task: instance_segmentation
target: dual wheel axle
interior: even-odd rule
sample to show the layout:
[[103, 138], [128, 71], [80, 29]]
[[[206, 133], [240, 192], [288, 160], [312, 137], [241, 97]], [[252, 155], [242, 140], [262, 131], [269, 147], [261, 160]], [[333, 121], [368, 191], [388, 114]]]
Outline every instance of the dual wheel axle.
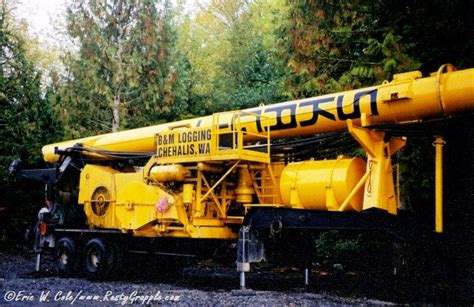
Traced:
[[88, 240], [76, 240], [72, 237], [66, 236], [61, 238], [57, 241], [54, 253], [54, 259], [56, 267], [59, 273], [66, 275], [70, 275], [81, 271], [90, 277], [100, 277], [107, 276], [118, 271], [122, 266], [123, 252], [119, 244], [110, 240], [99, 238], [92, 238]]

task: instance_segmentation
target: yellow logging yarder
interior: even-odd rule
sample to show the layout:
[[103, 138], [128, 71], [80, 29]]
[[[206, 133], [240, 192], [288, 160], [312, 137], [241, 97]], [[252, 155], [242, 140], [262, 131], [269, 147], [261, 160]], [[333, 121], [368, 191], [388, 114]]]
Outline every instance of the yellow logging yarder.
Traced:
[[[50, 162], [57, 161], [59, 152], [78, 143], [95, 151], [84, 151], [83, 154], [99, 161], [107, 157], [102, 151], [154, 152], [146, 166], [120, 171], [112, 167], [93, 164], [86, 164], [80, 175], [78, 204], [83, 205], [89, 227], [130, 231], [139, 236], [157, 236], [225, 239], [237, 237], [236, 225], [241, 224], [248, 208], [266, 207], [337, 211], [358, 211], [376, 208], [396, 215], [399, 201], [393, 178], [391, 157], [405, 145], [405, 137], [386, 137], [385, 133], [370, 127], [375, 125], [398, 124], [454, 115], [474, 109], [474, 69], [456, 71], [448, 64], [429, 77], [423, 79], [420, 72], [412, 72], [395, 75], [393, 80], [377, 86], [237, 111], [221, 113], [199, 118], [47, 145], [43, 149], [44, 159]], [[282, 161], [271, 157], [271, 143], [273, 139], [309, 135], [347, 129], [366, 152], [367, 159], [340, 157], [334, 160], [292, 162], [284, 166]]]
[[[379, 212], [390, 218], [398, 214], [399, 206], [398, 176], [392, 164], [392, 156], [405, 146], [406, 138], [387, 134], [381, 127], [445, 118], [474, 111], [474, 69], [457, 70], [447, 63], [429, 77], [424, 77], [417, 71], [394, 75], [393, 81], [376, 86], [242, 110], [219, 113], [204, 117], [56, 143], [44, 146], [42, 150], [45, 161], [57, 164], [55, 182], [48, 182], [54, 192], [53, 204], [61, 204], [60, 217], [70, 211], [70, 207], [79, 208], [85, 216], [85, 222], [79, 232], [84, 234], [119, 233], [137, 237], [207, 239], [239, 239], [238, 269], [243, 272], [249, 270], [249, 263], [263, 260], [263, 249], [258, 242], [258, 234], [265, 233], [274, 239], [285, 228], [299, 231], [311, 229], [317, 231], [337, 226], [343, 229], [374, 226], [372, 220], [363, 225], [354, 223], [354, 214], [366, 218], [371, 216], [357, 212]], [[296, 160], [291, 156], [273, 151], [277, 139], [308, 136], [346, 130], [357, 142], [365, 153], [365, 158], [337, 155], [327, 160]], [[443, 137], [437, 136], [434, 144], [436, 148], [436, 232], [442, 232], [442, 156]], [[121, 157], [133, 155], [149, 154], [149, 159], [144, 166], [122, 165], [115, 162]], [[85, 247], [85, 251], [106, 250], [93, 237]], [[72, 244], [69, 237], [57, 241], [70, 254]], [[91, 259], [85, 267], [92, 273], [101, 269]], [[59, 225], [66, 224], [67, 218], [59, 218]], [[250, 227], [259, 230], [252, 234]], [[278, 143], [280, 147], [287, 143]]]

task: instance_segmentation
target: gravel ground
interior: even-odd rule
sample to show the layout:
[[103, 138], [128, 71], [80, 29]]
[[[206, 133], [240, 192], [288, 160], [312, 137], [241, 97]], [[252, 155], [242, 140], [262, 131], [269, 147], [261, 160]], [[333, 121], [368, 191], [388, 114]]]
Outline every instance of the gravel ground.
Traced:
[[195, 306], [222, 305], [267, 306], [359, 305], [375, 305], [406, 304], [425, 305], [429, 304], [472, 305], [474, 301], [471, 287], [462, 281], [457, 285], [448, 283], [442, 279], [437, 280], [427, 275], [418, 275], [414, 282], [409, 283], [402, 279], [394, 277], [390, 272], [378, 270], [354, 272], [337, 269], [330, 271], [324, 271], [316, 266], [312, 268], [310, 286], [304, 287], [302, 269], [291, 267], [273, 267], [266, 265], [252, 265], [252, 271], [247, 274], [247, 285], [250, 290], [238, 290], [239, 276], [232, 263], [224, 264], [212, 260], [200, 261], [185, 261], [174, 265], [155, 257], [147, 255], [130, 255], [121, 274], [104, 280], [92, 280], [83, 276], [63, 277], [56, 273], [50, 256], [44, 256], [41, 273], [34, 273], [35, 255], [28, 252], [0, 252], [0, 305], [35, 306], [42, 302], [51, 305], [134, 305]]
[[238, 286], [238, 275], [234, 268], [205, 262], [193, 266], [188, 264], [184, 269], [174, 270], [158, 276], [159, 266], [154, 265], [155, 270], [150, 270], [147, 259], [134, 259], [126, 271], [126, 275], [112, 279], [100, 281], [89, 280], [85, 278], [68, 278], [57, 276], [47, 259], [43, 265], [43, 272], [39, 275], [34, 273], [34, 254], [24, 254], [0, 253], [0, 305], [7, 304], [21, 306], [45, 303], [52, 305], [110, 305], [129, 304], [193, 306], [198, 305], [219, 305], [296, 306], [372, 304], [389, 304], [391, 302], [357, 296], [344, 297], [329, 293], [318, 287], [302, 288], [302, 274], [295, 269], [288, 268], [277, 271], [262, 271], [256, 270], [248, 275], [248, 284], [253, 290], [236, 290]]

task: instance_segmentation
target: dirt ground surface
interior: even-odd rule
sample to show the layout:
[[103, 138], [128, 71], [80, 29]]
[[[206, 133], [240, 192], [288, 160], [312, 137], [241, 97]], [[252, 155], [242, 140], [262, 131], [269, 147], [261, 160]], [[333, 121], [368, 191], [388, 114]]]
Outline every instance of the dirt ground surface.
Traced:
[[312, 270], [311, 285], [304, 288], [302, 270], [289, 267], [272, 268], [255, 266], [247, 276], [248, 290], [238, 290], [239, 277], [233, 265], [216, 264], [212, 260], [184, 264], [181, 268], [172, 267], [168, 264], [145, 256], [132, 257], [126, 265], [122, 274], [106, 280], [91, 280], [81, 276], [71, 277], [58, 276], [48, 256], [43, 259], [42, 272], [38, 274], [34, 272], [35, 255], [23, 252], [2, 252], [0, 256], [0, 305], [35, 306], [39, 303], [46, 303], [50, 305], [143, 305], [175, 305], [184, 306], [207, 305], [220, 306], [224, 305], [291, 306], [335, 305], [380, 305], [406, 303], [446, 303], [460, 301], [452, 294], [441, 291], [432, 295], [420, 292], [412, 287], [409, 292], [402, 290], [394, 290], [393, 280], [376, 273], [346, 272], [335, 273]]

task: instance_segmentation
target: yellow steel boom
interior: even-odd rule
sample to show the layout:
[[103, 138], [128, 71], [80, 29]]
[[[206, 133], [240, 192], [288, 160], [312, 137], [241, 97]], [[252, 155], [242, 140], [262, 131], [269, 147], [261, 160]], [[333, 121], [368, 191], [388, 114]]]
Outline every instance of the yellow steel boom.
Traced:
[[[269, 125], [271, 139], [308, 135], [347, 129], [346, 121], [350, 119], [357, 125], [368, 126], [376, 124], [399, 123], [451, 116], [460, 113], [474, 110], [474, 69], [456, 70], [450, 65], [445, 65], [429, 77], [422, 78], [420, 71], [399, 74], [395, 75], [393, 81], [376, 86], [316, 97], [257, 107], [245, 110], [240, 120], [243, 129], [249, 132], [245, 140], [252, 140], [252, 133], [261, 133]], [[44, 146], [42, 150], [44, 159], [49, 162], [56, 162], [59, 156], [55, 152], [55, 148], [64, 149], [80, 142], [86, 147], [104, 150], [134, 152], [152, 152], [156, 150], [156, 134], [180, 127], [191, 128], [208, 127], [212, 126], [212, 116], [198, 118], [153, 126], [83, 138]], [[235, 122], [233, 115], [229, 113], [227, 117], [223, 116], [220, 120], [220, 124], [225, 123], [230, 126]], [[246, 116], [245, 114], [259, 114], [263, 116]]]

